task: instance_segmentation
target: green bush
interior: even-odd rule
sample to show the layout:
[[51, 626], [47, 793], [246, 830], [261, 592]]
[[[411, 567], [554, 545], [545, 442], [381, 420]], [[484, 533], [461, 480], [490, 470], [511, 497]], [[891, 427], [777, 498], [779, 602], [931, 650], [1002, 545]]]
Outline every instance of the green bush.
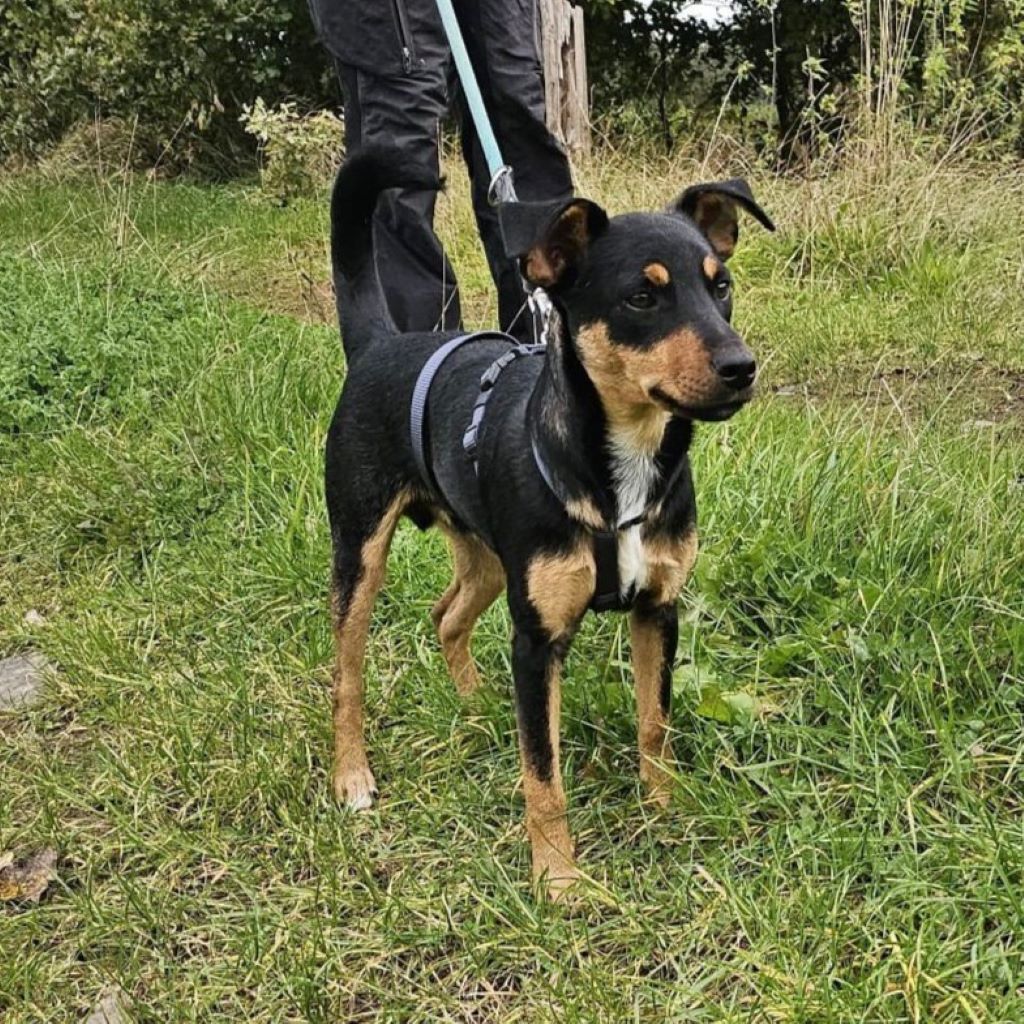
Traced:
[[291, 103], [285, 103], [270, 109], [259, 96], [253, 105], [246, 105], [240, 119], [247, 133], [259, 141], [261, 186], [266, 192], [283, 202], [295, 196], [308, 194], [324, 187], [336, 171], [342, 153], [343, 121], [330, 111], [319, 111], [302, 117]]
[[48, 149], [78, 122], [119, 117], [137, 123], [134, 145], [142, 160], [166, 159], [178, 165], [206, 157], [208, 164], [240, 145], [253, 149], [237, 121], [243, 105], [262, 95], [269, 105], [289, 100], [308, 106], [338, 101], [327, 53], [317, 42], [305, 0], [254, 0], [244, 5], [224, 0], [34, 0], [0, 5], [0, 162], [14, 155], [36, 155]]

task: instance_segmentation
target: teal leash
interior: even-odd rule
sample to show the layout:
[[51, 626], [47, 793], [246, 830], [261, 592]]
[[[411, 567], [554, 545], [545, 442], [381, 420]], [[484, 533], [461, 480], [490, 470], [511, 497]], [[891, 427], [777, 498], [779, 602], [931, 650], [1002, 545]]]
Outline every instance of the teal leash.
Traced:
[[488, 196], [491, 206], [501, 202], [517, 202], [511, 167], [504, 162], [501, 152], [485, 107], [475, 72], [451, 0], [436, 0], [438, 9], [475, 128], [491, 175]]
[[[436, 0], [437, 6], [470, 113], [491, 177], [488, 189], [488, 201], [492, 206], [517, 202], [512, 169], [504, 160], [486, 109], [476, 76], [453, 5], [452, 0]], [[525, 279], [523, 283], [529, 308], [540, 315], [541, 337], [546, 344], [554, 321], [554, 308], [546, 292], [542, 288], [530, 289]]]

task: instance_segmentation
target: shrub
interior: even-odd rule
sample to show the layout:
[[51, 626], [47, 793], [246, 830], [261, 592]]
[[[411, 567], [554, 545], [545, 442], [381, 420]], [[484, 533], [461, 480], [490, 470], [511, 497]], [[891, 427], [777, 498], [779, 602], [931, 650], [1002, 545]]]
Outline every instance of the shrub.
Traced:
[[243, 5], [225, 0], [35, 0], [31, 3], [0, 3], [0, 162], [16, 154], [36, 155], [48, 149], [79, 122], [115, 117], [139, 124], [135, 144], [144, 158], [154, 161], [162, 157], [178, 164], [219, 157], [239, 144], [251, 146], [237, 120], [244, 104], [262, 94], [270, 104], [289, 99], [324, 105], [337, 97], [327, 53], [317, 43], [305, 0], [254, 0]]
[[294, 103], [284, 103], [273, 109], [267, 107], [262, 98], [258, 97], [252, 106], [245, 106], [240, 119], [246, 132], [258, 139], [261, 161], [261, 183], [264, 190], [284, 202], [295, 195], [307, 194], [325, 185], [337, 167], [342, 149], [343, 123], [340, 118], [328, 111], [321, 111], [305, 116], [298, 114]]

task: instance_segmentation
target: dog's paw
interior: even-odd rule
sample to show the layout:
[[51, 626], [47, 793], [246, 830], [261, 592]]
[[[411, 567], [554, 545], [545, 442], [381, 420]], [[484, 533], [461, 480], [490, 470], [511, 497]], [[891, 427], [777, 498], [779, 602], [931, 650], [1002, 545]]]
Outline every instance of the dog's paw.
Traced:
[[542, 879], [543, 892], [548, 900], [553, 903], [564, 902], [568, 900], [582, 877], [578, 869], [574, 865], [567, 869], [563, 868], [559, 874], [554, 876], [548, 874]]
[[673, 780], [673, 774], [663, 766], [663, 762], [641, 756], [640, 777], [645, 793], [645, 801], [660, 808], [665, 808], [669, 805]]
[[671, 797], [671, 788], [672, 778], [666, 773], [658, 773], [653, 776], [649, 773], [645, 776], [641, 776], [644, 790], [644, 802], [659, 809], [664, 809], [669, 806]]
[[351, 770], [337, 770], [334, 775], [333, 785], [336, 800], [351, 810], [360, 811], [371, 809], [378, 792], [373, 774], [368, 767]]
[[544, 850], [536, 852], [533, 858], [533, 879], [539, 896], [553, 902], [558, 902], [564, 899], [582, 877], [570, 853], [560, 852], [551, 846]]
[[481, 685], [481, 680], [475, 665], [470, 664], [464, 668], [458, 676], [455, 676], [454, 680], [457, 692], [460, 698], [464, 699], [468, 699], [480, 689]]

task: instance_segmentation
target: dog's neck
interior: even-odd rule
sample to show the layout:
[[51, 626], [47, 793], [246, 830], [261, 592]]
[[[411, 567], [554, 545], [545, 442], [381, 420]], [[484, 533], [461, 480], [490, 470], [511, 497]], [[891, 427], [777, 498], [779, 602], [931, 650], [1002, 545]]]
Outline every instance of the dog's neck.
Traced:
[[543, 370], [529, 402], [528, 415], [532, 436], [564, 490], [574, 498], [569, 514], [598, 529], [642, 514], [660, 482], [669, 476], [687, 452], [693, 430], [690, 422], [656, 412], [635, 418], [610, 416], [579, 358], [563, 318], [548, 347]]

